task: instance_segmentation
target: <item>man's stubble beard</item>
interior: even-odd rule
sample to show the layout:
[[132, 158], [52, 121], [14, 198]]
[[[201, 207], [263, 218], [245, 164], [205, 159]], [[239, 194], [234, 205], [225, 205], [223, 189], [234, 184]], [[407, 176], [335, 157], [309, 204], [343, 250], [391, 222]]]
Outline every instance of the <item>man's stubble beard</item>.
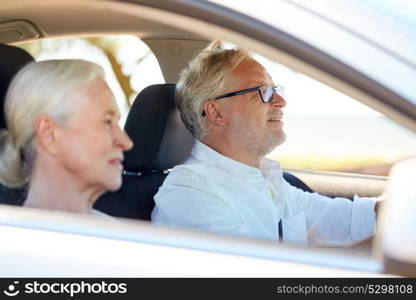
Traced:
[[232, 135], [235, 139], [243, 148], [259, 157], [264, 157], [271, 152], [278, 146], [282, 144], [286, 140], [286, 135], [282, 128], [280, 128], [279, 132], [275, 134], [271, 132], [269, 132], [265, 135], [260, 136], [254, 132], [249, 130], [249, 128], [246, 128], [244, 121], [240, 119], [233, 119], [231, 123], [230, 129], [232, 130]]

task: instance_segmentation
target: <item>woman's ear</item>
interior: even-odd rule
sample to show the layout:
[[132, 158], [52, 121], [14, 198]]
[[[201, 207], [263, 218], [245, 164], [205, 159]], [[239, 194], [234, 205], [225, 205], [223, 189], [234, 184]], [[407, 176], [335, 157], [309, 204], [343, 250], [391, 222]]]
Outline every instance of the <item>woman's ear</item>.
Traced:
[[36, 118], [35, 123], [35, 134], [38, 145], [51, 154], [56, 154], [58, 151], [57, 142], [58, 126], [50, 116], [46, 115], [41, 115]]
[[219, 102], [213, 101], [206, 101], [204, 104], [204, 108], [205, 116], [210, 122], [218, 126], [223, 126], [227, 123], [224, 117], [224, 111], [220, 108], [222, 108]]

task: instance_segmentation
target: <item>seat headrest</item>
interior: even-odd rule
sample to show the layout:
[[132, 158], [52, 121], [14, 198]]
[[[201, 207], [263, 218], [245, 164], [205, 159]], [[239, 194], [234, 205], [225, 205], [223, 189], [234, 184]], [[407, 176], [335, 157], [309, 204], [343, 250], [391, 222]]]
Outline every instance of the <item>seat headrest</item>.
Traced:
[[128, 115], [125, 126], [125, 130], [134, 143], [133, 149], [125, 153], [124, 169], [131, 172], [150, 171], [161, 171], [169, 169], [183, 162], [189, 157], [191, 149], [195, 142], [194, 138], [181, 121], [180, 114], [176, 106], [175, 99], [175, 84], [158, 84], [149, 86], [139, 93], [134, 102]]
[[8, 87], [13, 77], [23, 66], [32, 61], [34, 61], [33, 57], [25, 51], [17, 47], [0, 44], [0, 108], [0, 129], [6, 127], [4, 115], [4, 98]]

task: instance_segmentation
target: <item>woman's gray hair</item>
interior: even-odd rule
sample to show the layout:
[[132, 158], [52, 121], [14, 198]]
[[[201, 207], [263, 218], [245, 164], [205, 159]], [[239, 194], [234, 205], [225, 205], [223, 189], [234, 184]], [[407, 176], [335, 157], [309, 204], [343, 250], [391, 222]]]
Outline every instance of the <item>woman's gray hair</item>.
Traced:
[[205, 126], [205, 117], [202, 115], [205, 102], [213, 99], [224, 91], [226, 78], [242, 61], [250, 57], [245, 51], [238, 49], [224, 49], [219, 42], [215, 42], [206, 49], [202, 51], [181, 71], [178, 82], [176, 85], [176, 99], [181, 118], [186, 128], [192, 133], [194, 137], [202, 141], [207, 135], [207, 130]]
[[62, 124], [76, 111], [77, 105], [75, 99], [67, 96], [69, 92], [77, 91], [87, 86], [97, 79], [105, 79], [104, 71], [99, 65], [82, 60], [74, 60], [50, 60], [30, 63], [20, 70], [13, 79], [6, 94], [4, 111], [7, 128], [0, 130], [0, 181], [7, 186], [19, 186], [28, 182], [35, 161], [36, 151], [33, 144], [35, 133], [35, 121], [39, 115], [44, 114], [51, 116], [57, 123]]

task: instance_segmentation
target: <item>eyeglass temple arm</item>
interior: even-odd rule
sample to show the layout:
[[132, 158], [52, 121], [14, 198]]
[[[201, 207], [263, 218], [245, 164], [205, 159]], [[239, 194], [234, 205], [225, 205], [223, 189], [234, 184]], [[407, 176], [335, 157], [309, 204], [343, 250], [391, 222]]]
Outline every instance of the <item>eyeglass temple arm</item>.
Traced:
[[235, 92], [233, 92], [219, 96], [213, 99], [216, 100], [229, 97], [243, 94], [258, 90], [261, 86], [257, 87], [256, 87], [243, 90]]

